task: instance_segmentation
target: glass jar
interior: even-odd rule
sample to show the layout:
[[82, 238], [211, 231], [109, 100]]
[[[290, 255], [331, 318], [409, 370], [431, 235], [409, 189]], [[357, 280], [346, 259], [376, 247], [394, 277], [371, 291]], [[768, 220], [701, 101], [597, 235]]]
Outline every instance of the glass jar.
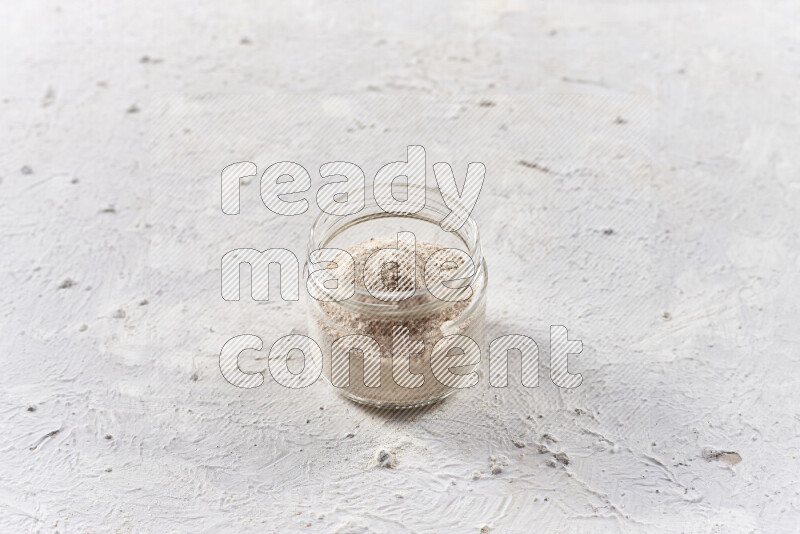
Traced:
[[[309, 292], [307, 301], [309, 334], [323, 351], [323, 375], [342, 395], [356, 402], [383, 408], [408, 408], [430, 404], [477, 382], [477, 369], [485, 339], [485, 311], [487, 272], [477, 226], [471, 217], [455, 232], [446, 232], [438, 223], [450, 213], [437, 189], [426, 188], [426, 205], [420, 212], [406, 215], [387, 213], [367, 194], [366, 207], [354, 215], [339, 216], [321, 212], [311, 230], [304, 272]], [[347, 251], [353, 259], [354, 289], [348, 299], [328, 300], [323, 296], [332, 292], [330, 285], [308, 275], [320, 268], [345, 267], [344, 254], [335, 258], [314, 256], [318, 249], [336, 249]], [[383, 263], [379, 272], [366, 269], [364, 260], [377, 251], [402, 248], [416, 259], [413, 268], [402, 263]], [[408, 290], [401, 300], [388, 298], [379, 289], [399, 289], [398, 283]], [[451, 290], [445, 301], [430, 279], [447, 281], [459, 279], [443, 285]], [[444, 251], [434, 254], [439, 249], [458, 249], [467, 255]], [[430, 259], [435, 264], [427, 271], [424, 263]], [[410, 287], [406, 284], [412, 277], [415, 281]]]

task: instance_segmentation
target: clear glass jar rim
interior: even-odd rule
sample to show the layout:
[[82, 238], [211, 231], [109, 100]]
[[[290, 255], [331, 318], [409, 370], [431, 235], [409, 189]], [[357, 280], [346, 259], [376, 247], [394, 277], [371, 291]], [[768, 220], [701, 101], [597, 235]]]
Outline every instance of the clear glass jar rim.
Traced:
[[[359, 212], [352, 215], [333, 215], [323, 211], [316, 217], [310, 232], [304, 268], [304, 277], [308, 277], [311, 253], [326, 246], [332, 239], [347, 229], [364, 222], [381, 218], [397, 218], [408, 217], [441, 227], [441, 220], [449, 214], [450, 210], [438, 197], [443, 199], [445, 195], [437, 189], [425, 186], [426, 204], [419, 212], [406, 214], [386, 212], [376, 202], [370, 190], [366, 191], [366, 206]], [[470, 279], [470, 285], [473, 289], [472, 301], [466, 312], [477, 302], [483, 299], [486, 286], [487, 267], [483, 257], [480, 237], [477, 225], [470, 215], [459, 229], [451, 232], [467, 247], [465, 251], [471, 257], [476, 271]], [[394, 311], [395, 302], [370, 303], [351, 298], [336, 303], [361, 313], [374, 313], [390, 317], [394, 315], [407, 317], [432, 312], [453, 302], [436, 300], [417, 306], [412, 314], [408, 308]], [[365, 297], [370, 294], [362, 287], [355, 290]]]

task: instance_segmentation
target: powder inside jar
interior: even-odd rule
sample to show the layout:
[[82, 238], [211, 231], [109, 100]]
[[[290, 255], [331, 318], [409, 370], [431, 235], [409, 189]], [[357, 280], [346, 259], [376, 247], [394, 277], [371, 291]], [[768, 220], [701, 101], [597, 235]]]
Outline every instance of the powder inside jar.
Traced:
[[[436, 252], [447, 247], [433, 243], [384, 237], [371, 239], [346, 249], [355, 262], [355, 294], [345, 302], [311, 300], [309, 319], [312, 338], [320, 345], [326, 357], [326, 376], [331, 380], [331, 345], [336, 339], [353, 334], [361, 334], [373, 338], [380, 347], [380, 387], [366, 387], [364, 379], [364, 363], [376, 363], [376, 356], [357, 350], [350, 351], [349, 366], [341, 392], [355, 400], [381, 406], [400, 407], [424, 404], [441, 398], [454, 390], [438, 381], [431, 371], [431, 353], [436, 342], [446, 335], [461, 334], [470, 337], [482, 346], [484, 313], [482, 301], [478, 313], [474, 313], [473, 301], [476, 291], [468, 292], [460, 300], [452, 302], [440, 300], [428, 290], [440, 282], [464, 277], [459, 271], [467, 261], [463, 254], [449, 250], [433, 257]], [[412, 345], [420, 340], [424, 343], [424, 350], [408, 354], [410, 373], [424, 376], [424, 382], [416, 388], [404, 387], [395, 383], [392, 371], [393, 330], [397, 327], [406, 328]], [[368, 258], [382, 249], [398, 249], [397, 261], [367, 263]], [[382, 300], [374, 295], [396, 294], [404, 289], [411, 297], [394, 301]], [[332, 262], [342, 266], [341, 259], [333, 258]], [[341, 380], [334, 380], [335, 385], [340, 385]], [[425, 266], [429, 259], [433, 265]], [[408, 348], [402, 345], [398, 351]]]

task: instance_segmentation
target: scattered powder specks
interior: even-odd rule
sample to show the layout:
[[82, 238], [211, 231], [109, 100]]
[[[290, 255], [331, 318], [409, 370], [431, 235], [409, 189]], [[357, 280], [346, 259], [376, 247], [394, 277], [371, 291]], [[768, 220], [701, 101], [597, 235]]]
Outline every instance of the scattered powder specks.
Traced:
[[492, 475], [496, 475], [503, 472], [504, 467], [508, 465], [508, 459], [503, 456], [490, 456], [489, 461], [489, 468]]

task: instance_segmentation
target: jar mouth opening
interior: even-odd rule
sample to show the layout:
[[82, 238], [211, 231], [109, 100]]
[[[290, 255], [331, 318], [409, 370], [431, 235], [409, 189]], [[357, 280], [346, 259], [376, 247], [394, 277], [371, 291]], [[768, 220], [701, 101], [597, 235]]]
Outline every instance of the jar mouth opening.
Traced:
[[[375, 221], [387, 218], [406, 219], [434, 225], [443, 233], [440, 223], [451, 211], [444, 202], [444, 195], [437, 189], [425, 187], [426, 203], [422, 210], [415, 213], [401, 214], [384, 211], [368, 193], [364, 208], [357, 213], [350, 215], [334, 215], [323, 211], [316, 217], [310, 233], [304, 268], [304, 277], [308, 280], [311, 254], [316, 250], [328, 247], [335, 238], [348, 230], [368, 221]], [[356, 284], [355, 293], [351, 298], [336, 302], [336, 304], [360, 313], [370, 313], [389, 318], [394, 316], [407, 318], [434, 312], [454, 302], [435, 299], [410, 308], [397, 309], [397, 301], [368, 302], [376, 300], [362, 284]], [[482, 253], [482, 248], [477, 226], [472, 216], [467, 216], [465, 221], [459, 229], [446, 233], [454, 237], [459, 241], [459, 245], [444, 248], [459, 248], [469, 255], [475, 267], [473, 275], [468, 278], [469, 284], [462, 282], [463, 287], [469, 286], [473, 288], [472, 300], [465, 311], [467, 316], [470, 309], [484, 298], [485, 290], [486, 266]]]

